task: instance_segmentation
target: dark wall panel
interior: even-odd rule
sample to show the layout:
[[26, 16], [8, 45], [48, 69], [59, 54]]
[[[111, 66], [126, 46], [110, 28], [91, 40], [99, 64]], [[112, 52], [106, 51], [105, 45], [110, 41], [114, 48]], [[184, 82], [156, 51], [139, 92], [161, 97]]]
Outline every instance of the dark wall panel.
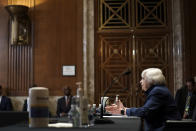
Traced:
[[183, 0], [183, 11], [184, 31], [184, 37], [185, 35], [184, 44], [184, 54], [185, 76], [184, 76], [186, 81], [187, 77], [188, 78], [196, 76], [196, 63], [195, 59], [196, 55], [196, 47], [195, 38], [196, 32], [195, 34], [196, 27], [195, 22], [196, 24], [196, 16], [195, 18], [194, 14], [196, 11], [196, 7], [195, 9], [196, 3], [196, 1], [194, 0]]
[[4, 87], [8, 86], [7, 85], [7, 78], [8, 74], [7, 69], [8, 71], [8, 29], [7, 31], [8, 23], [8, 16], [6, 10], [4, 8], [5, 5], [7, 5], [7, 1], [5, 0], [1, 0], [0, 3], [0, 84]]
[[196, 76], [196, 67], [195, 69], [196, 65], [196, 59], [195, 61], [196, 55], [196, 41], [195, 37], [196, 35], [196, 23], [195, 25], [196, 21], [196, 18], [194, 14], [196, 13], [196, 7], [195, 9], [196, 5], [196, 1], [195, 0], [191, 0], [190, 3], [190, 11], [188, 15], [190, 19], [190, 34], [191, 32], [190, 37], [191, 42], [190, 40], [191, 47], [190, 45], [191, 49], [190, 47], [191, 51], [190, 49], [191, 53], [191, 66], [192, 72], [191, 70], [192, 74], [190, 75], [195, 76]]

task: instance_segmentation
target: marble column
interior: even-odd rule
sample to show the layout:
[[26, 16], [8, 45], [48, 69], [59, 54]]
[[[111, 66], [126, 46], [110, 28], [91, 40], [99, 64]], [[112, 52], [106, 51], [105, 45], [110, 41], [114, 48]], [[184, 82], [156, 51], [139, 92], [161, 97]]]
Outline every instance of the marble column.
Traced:
[[182, 16], [181, 0], [172, 0], [172, 20], [173, 40], [173, 61], [174, 77], [173, 75], [174, 81], [174, 92], [183, 85], [183, 51], [182, 47], [183, 41], [183, 35]]
[[89, 103], [94, 103], [94, 0], [83, 0], [83, 68], [83, 81], [84, 91], [84, 95], [88, 97]]

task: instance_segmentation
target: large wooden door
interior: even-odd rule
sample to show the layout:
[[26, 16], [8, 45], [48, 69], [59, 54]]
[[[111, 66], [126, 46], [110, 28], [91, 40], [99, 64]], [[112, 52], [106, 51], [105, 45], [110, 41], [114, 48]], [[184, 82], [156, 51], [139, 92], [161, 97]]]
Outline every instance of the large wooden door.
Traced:
[[[169, 13], [170, 7], [169, 9], [170, 2], [167, 0], [97, 0], [96, 13], [96, 37], [95, 48], [96, 56], [95, 63], [96, 82], [95, 95], [95, 99], [96, 103], [100, 103], [100, 98], [109, 87], [109, 89], [106, 95], [110, 97], [111, 104], [114, 101], [116, 94], [119, 94], [121, 99], [126, 106], [142, 106], [144, 99], [143, 93], [140, 86], [141, 72], [145, 69], [151, 67], [157, 67], [163, 70], [166, 77], [169, 89], [173, 92], [173, 88], [171, 86], [173, 81], [172, 74], [172, 48], [172, 44], [170, 38], [170, 28]], [[131, 74], [122, 76], [122, 73], [128, 69], [131, 69]], [[111, 84], [118, 76], [120, 78], [115, 81]]]

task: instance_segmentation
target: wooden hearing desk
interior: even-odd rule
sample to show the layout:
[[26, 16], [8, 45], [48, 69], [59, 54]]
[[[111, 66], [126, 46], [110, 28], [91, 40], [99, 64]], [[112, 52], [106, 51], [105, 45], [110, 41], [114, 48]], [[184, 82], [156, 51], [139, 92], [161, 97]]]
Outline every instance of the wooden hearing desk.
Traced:
[[92, 126], [85, 128], [50, 128], [52, 127], [44, 128], [29, 128], [28, 125], [23, 123], [12, 125], [1, 127], [0, 126], [0, 131], [12, 131], [10, 130], [17, 131], [29, 131], [27, 130], [34, 131], [32, 130], [41, 131], [80, 131], [84, 130], [97, 131], [141, 131], [141, 119], [138, 117], [133, 117], [115, 116], [111, 116], [108, 118], [114, 121], [114, 124], [98, 124], [94, 126]]

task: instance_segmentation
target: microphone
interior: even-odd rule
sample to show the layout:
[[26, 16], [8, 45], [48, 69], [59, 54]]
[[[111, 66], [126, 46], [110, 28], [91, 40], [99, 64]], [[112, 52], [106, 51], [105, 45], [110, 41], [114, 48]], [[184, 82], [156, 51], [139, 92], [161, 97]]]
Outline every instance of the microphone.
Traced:
[[[131, 70], [128, 68], [127, 70], [122, 73], [122, 76], [131, 74]], [[124, 92], [128, 90], [130, 88], [128, 87], [121, 89], [120, 93], [121, 92]]]
[[131, 74], [131, 70], [129, 68], [121, 74], [124, 75], [122, 76], [127, 75]]
[[130, 88], [128, 87], [121, 89], [120, 92], [124, 92], [128, 90]]
[[[131, 74], [131, 70], [129, 68], [123, 72], [118, 76], [113, 78], [113, 79], [111, 83], [114, 84], [112, 82], [114, 82], [118, 81], [121, 76], [123, 76]], [[106, 90], [107, 91], [110, 89]]]
[[[111, 88], [114, 83], [114, 82], [118, 81], [121, 76], [129, 75], [131, 72], [131, 71], [129, 68], [127, 69], [119, 75], [118, 76], [113, 78], [111, 82], [109, 87], [104, 91], [103, 97], [101, 101], [101, 105], [100, 118], [95, 120], [95, 124], [104, 124], [108, 123], [109, 124], [114, 123], [112, 120], [103, 118], [104, 108], [106, 107], [103, 107], [103, 101], [105, 96], [108, 92], [110, 88]], [[125, 91], [129, 89], [127, 88], [126, 88], [122, 90], [124, 90]]]

